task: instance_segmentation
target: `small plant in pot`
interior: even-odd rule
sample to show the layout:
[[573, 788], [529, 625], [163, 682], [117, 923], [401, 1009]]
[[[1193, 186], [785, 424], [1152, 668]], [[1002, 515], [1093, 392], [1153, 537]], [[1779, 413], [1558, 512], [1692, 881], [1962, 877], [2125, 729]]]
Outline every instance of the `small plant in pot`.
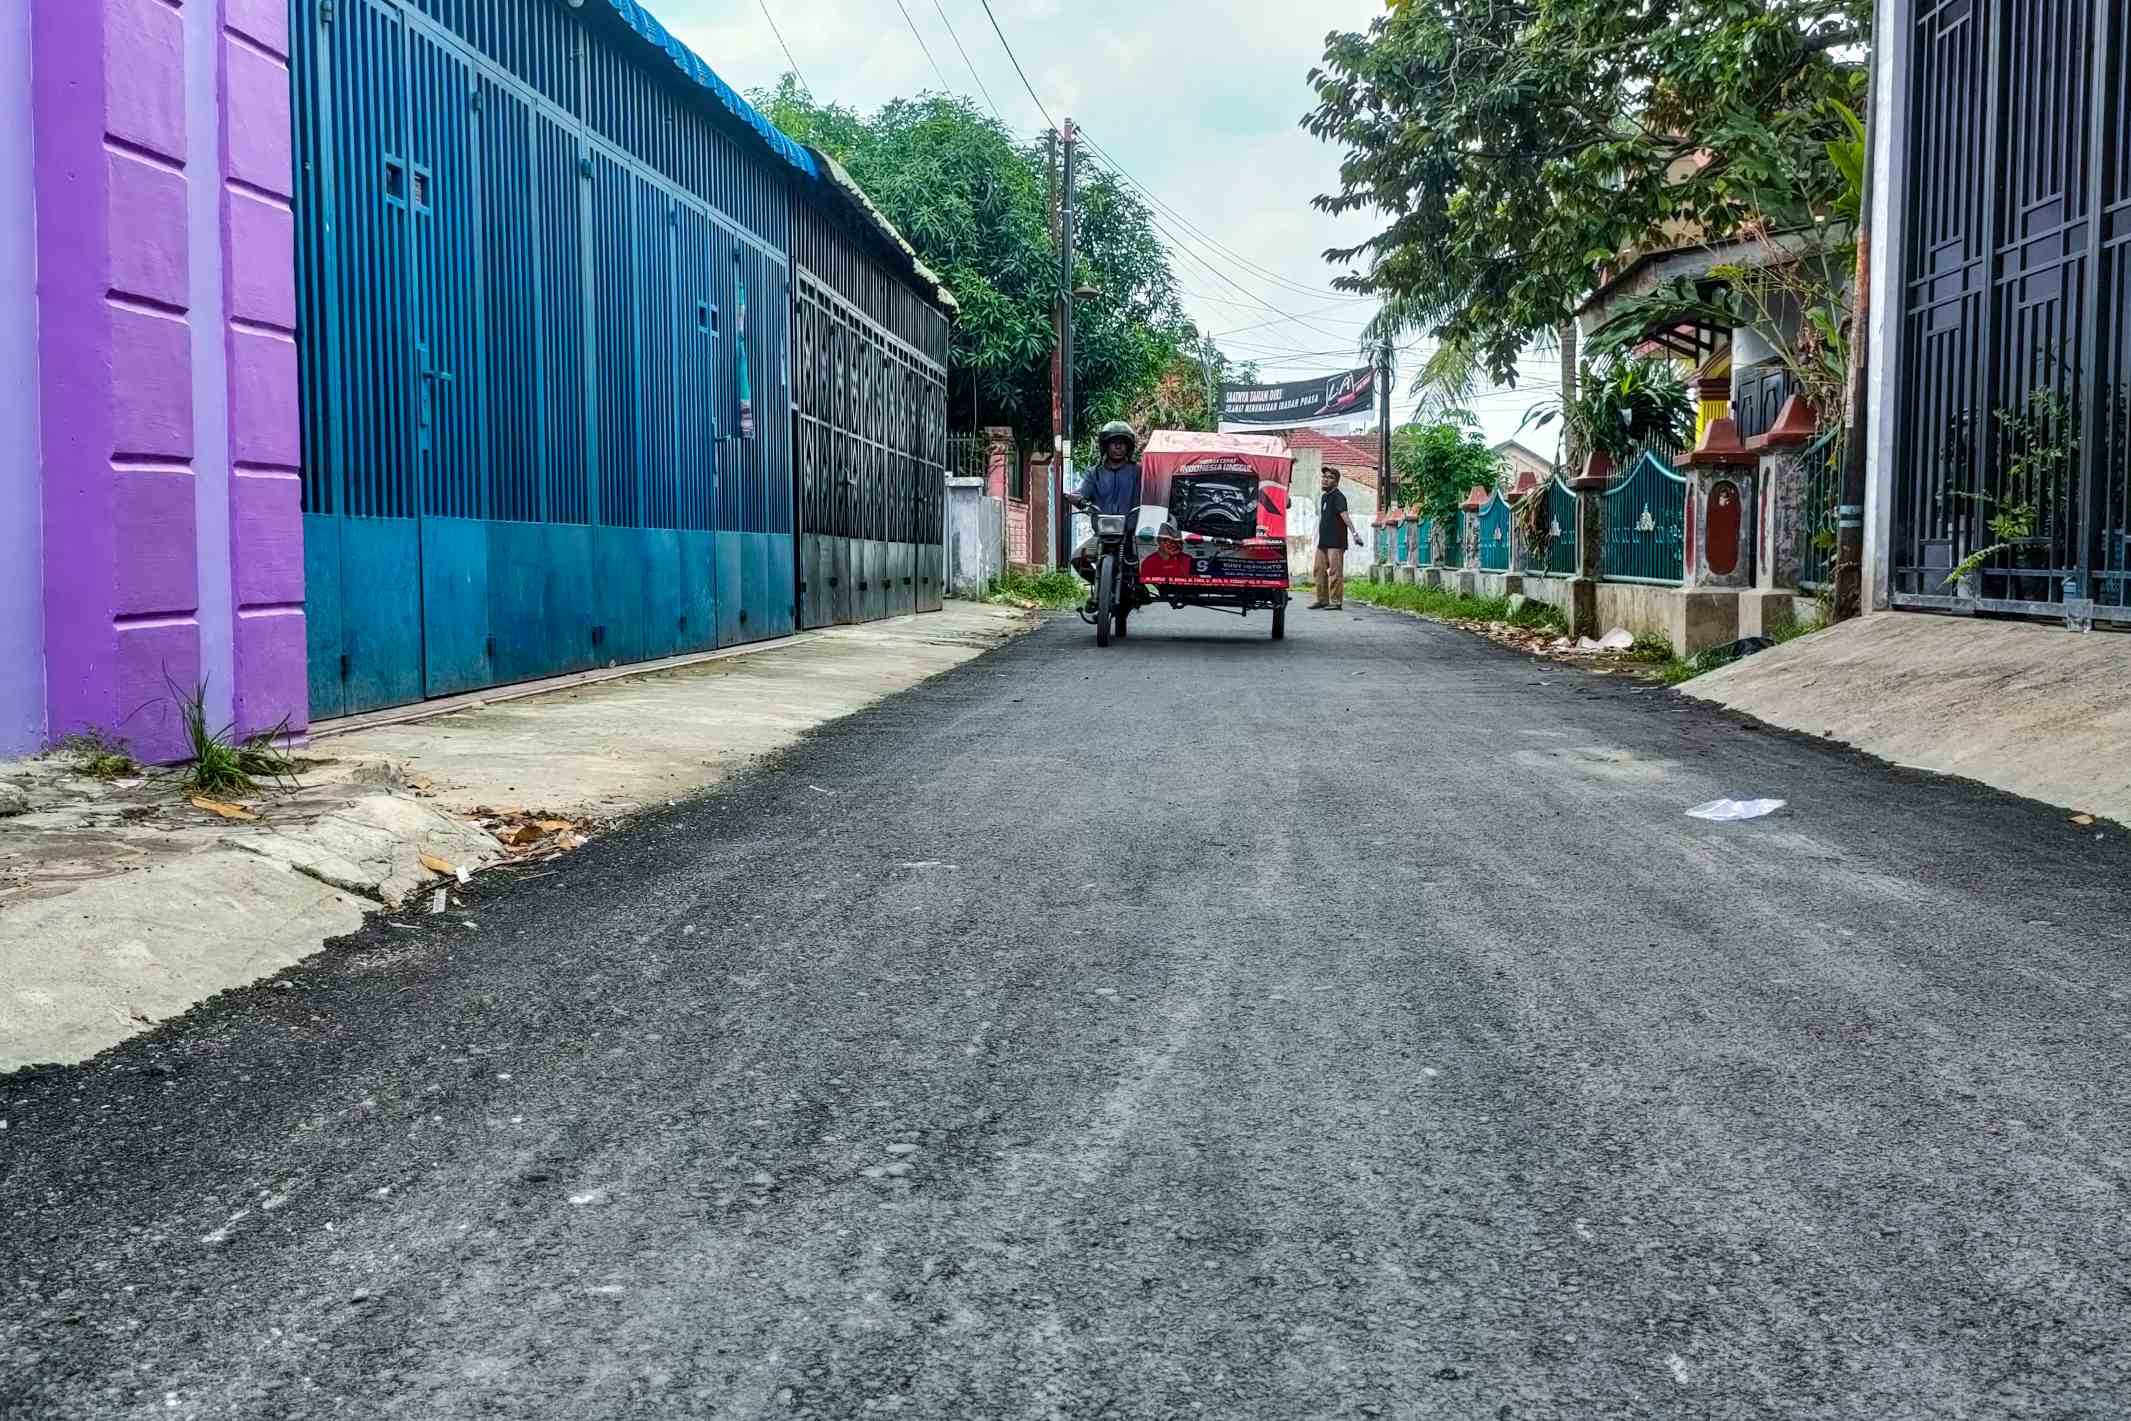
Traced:
[[1695, 434], [1695, 401], [1688, 383], [1670, 361], [1655, 357], [1625, 356], [1586, 366], [1579, 373], [1577, 394], [1570, 399], [1550, 401], [1535, 408], [1524, 422], [1541, 428], [1559, 418], [1570, 436], [1570, 445], [1585, 451], [1583, 476], [1609, 478], [1640, 449], [1655, 444], [1685, 449]]

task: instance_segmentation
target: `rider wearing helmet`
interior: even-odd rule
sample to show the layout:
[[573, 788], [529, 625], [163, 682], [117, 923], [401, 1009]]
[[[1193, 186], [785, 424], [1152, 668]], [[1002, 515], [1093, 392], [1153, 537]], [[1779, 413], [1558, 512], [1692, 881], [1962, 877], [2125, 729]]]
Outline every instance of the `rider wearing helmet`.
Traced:
[[1130, 426], [1122, 421], [1111, 421], [1100, 430], [1097, 440], [1104, 459], [1084, 477], [1080, 491], [1070, 501], [1095, 513], [1133, 515], [1140, 502], [1142, 477], [1140, 464], [1134, 459], [1136, 439]]

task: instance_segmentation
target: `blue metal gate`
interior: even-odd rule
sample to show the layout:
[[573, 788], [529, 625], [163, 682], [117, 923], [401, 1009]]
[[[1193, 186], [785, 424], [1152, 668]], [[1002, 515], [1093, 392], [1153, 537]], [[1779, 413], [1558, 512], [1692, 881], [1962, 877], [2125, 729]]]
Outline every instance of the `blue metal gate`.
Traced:
[[[491, 685], [789, 633], [795, 625], [791, 406], [784, 367], [791, 308], [785, 196], [773, 172], [613, 45], [621, 40], [545, 0], [293, 0], [300, 283], [304, 307], [305, 497], [312, 717], [323, 718]], [[812, 176], [803, 153], [771, 130], [757, 132], [777, 155]]]

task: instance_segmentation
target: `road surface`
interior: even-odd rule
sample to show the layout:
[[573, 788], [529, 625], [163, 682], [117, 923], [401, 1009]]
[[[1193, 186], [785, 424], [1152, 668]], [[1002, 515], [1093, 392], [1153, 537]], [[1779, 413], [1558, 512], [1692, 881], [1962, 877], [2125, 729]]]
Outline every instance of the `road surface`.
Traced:
[[[479, 878], [463, 912], [390, 922], [87, 1064], [0, 1079], [0, 1415], [11, 1417], [1423, 1418], [2119, 1416], [2131, 1410], [2131, 1234], [2125, 1199], [2131, 850], [2051, 809], [1902, 771], [1385, 612], [1296, 613], [1287, 643], [1265, 640], [1265, 622], [1151, 610], [1107, 653], [1071, 618], [829, 729], [757, 774], [647, 818], [541, 870]], [[1718, 795], [1788, 798], [1779, 817], [1721, 826], [1682, 815]]]

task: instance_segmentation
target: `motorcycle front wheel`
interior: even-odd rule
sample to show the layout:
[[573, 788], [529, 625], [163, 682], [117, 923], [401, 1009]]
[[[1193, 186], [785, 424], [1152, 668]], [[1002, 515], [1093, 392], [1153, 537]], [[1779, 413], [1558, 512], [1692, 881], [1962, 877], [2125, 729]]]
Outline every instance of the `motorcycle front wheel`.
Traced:
[[1112, 552], [1102, 555], [1097, 574], [1096, 640], [1099, 647], [1107, 647], [1110, 643], [1118, 593], [1119, 568], [1117, 555]]

